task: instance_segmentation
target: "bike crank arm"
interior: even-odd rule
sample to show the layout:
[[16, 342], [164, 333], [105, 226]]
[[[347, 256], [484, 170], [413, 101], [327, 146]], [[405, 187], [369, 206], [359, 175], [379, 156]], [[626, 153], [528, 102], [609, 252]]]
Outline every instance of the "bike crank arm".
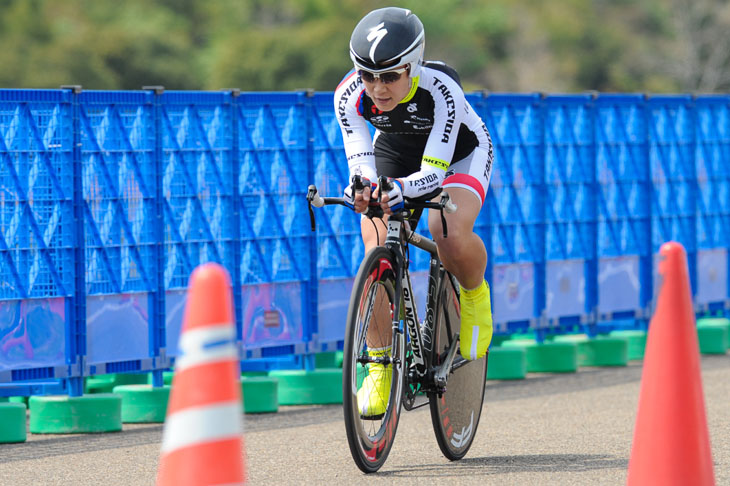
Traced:
[[438, 367], [434, 375], [434, 383], [439, 388], [444, 388], [446, 385], [448, 376], [451, 371], [451, 368], [455, 358], [458, 344], [459, 343], [458, 334], [455, 334], [453, 338], [445, 361]]

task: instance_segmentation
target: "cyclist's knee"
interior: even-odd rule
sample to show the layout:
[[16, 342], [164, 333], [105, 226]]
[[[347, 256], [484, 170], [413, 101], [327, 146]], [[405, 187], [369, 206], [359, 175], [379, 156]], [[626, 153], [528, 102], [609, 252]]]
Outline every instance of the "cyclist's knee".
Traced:
[[383, 223], [374, 219], [370, 220], [363, 219], [361, 225], [361, 234], [365, 248], [365, 253], [366, 253], [377, 246], [382, 246], [384, 243], [387, 230]]
[[457, 247], [466, 241], [463, 240], [473, 233], [473, 226], [470, 221], [457, 218], [448, 218], [446, 227], [448, 232], [444, 239], [442, 223], [440, 217], [429, 218], [429, 230], [435, 242], [441, 247]]

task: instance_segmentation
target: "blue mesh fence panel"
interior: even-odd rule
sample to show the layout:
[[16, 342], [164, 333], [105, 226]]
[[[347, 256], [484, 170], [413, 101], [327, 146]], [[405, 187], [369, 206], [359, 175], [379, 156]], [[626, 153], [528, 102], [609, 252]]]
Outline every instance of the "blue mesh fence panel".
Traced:
[[154, 252], [156, 237], [154, 232], [155, 212], [155, 175], [154, 164], [155, 134], [151, 94], [136, 92], [84, 92], [79, 95], [81, 106], [81, 128], [85, 212], [86, 260], [86, 275], [87, 295], [116, 294], [134, 291], [153, 291], [157, 288]]
[[669, 240], [680, 242], [686, 249], [693, 292], [696, 291], [696, 270], [695, 266], [697, 245], [696, 218], [696, 177], [694, 163], [695, 149], [693, 111], [691, 96], [655, 96], [648, 99], [649, 141], [649, 152], [650, 176], [653, 184], [652, 201], [652, 236], [651, 241], [652, 253], [657, 254], [661, 245]]
[[307, 187], [307, 150], [305, 100], [305, 93], [279, 94], [259, 94], [247, 93], [238, 98], [240, 163], [239, 188], [242, 205], [240, 217], [242, 247], [241, 266], [242, 284], [268, 282], [306, 281], [310, 277], [309, 220], [305, 198]]
[[547, 258], [551, 260], [576, 258], [583, 259], [593, 259], [595, 226], [595, 199], [594, 188], [595, 178], [594, 165], [593, 112], [590, 96], [550, 96], [545, 99], [546, 107], [545, 129], [546, 137], [546, 219], [547, 225], [546, 244]]
[[70, 321], [69, 304], [74, 294], [74, 249], [75, 243], [73, 205], [73, 116], [70, 93], [56, 91], [0, 90], [0, 381], [17, 381], [37, 376], [51, 379], [70, 360], [67, 327]]
[[580, 316], [590, 313], [595, 303], [595, 244], [596, 226], [595, 147], [592, 98], [588, 95], [562, 96], [545, 97], [545, 127], [546, 141], [545, 156], [546, 176], [545, 187], [546, 207], [546, 317], [557, 318]]
[[649, 99], [649, 151], [651, 175], [654, 191], [652, 204], [653, 220], [652, 251], [657, 252], [662, 243], [671, 240], [678, 241], [683, 244], [689, 253], [696, 251], [696, 234], [694, 224], [695, 210], [694, 185], [696, 181], [694, 166], [694, 129], [691, 108], [691, 98], [674, 96], [670, 97], [657, 96]]
[[730, 298], [728, 277], [730, 272], [727, 244], [730, 239], [730, 153], [730, 96], [700, 96], [695, 101], [695, 134], [696, 138], [695, 163], [697, 182], [697, 287], [696, 302], [702, 305], [716, 304], [721, 305]]
[[185, 288], [193, 268], [203, 263], [214, 262], [222, 264], [231, 272], [233, 267], [232, 218], [233, 185], [232, 176], [232, 125], [230, 93], [177, 92], [165, 92], [161, 97], [162, 102], [163, 180], [166, 261], [164, 276], [165, 289]]
[[544, 205], [542, 193], [544, 184], [543, 131], [538, 95], [527, 95], [523, 96], [493, 95], [486, 98], [486, 110], [481, 114], [489, 130], [495, 147], [495, 160], [486, 204], [491, 225], [491, 242], [493, 263], [535, 262], [543, 260], [544, 244], [542, 235], [544, 220]]
[[73, 132], [70, 94], [57, 91], [12, 91], [0, 90], [0, 237], [0, 280], [0, 299], [16, 299], [70, 296], [74, 290], [73, 278], [74, 272], [73, 249], [74, 244], [73, 219]]
[[696, 172], [698, 191], [697, 196], [697, 247], [703, 249], [726, 247], [730, 237], [730, 185], [730, 114], [730, 96], [712, 97], [707, 96], [696, 99], [696, 133], [697, 141], [695, 150]]
[[475, 228], [487, 245], [491, 270], [491, 279], [494, 317], [497, 331], [507, 331], [506, 323], [514, 321], [526, 321], [538, 317], [542, 309], [541, 298], [538, 291], [541, 285], [544, 254], [544, 136], [540, 95], [491, 95], [486, 98], [485, 105], [477, 108], [491, 135], [495, 150], [492, 176], [484, 208]]
[[86, 346], [87, 363], [120, 362], [150, 357], [149, 337], [155, 320], [149, 294], [158, 290], [157, 274], [156, 191], [155, 147], [156, 133], [152, 92], [91, 91], [79, 93], [80, 120], [86, 272]]
[[598, 223], [597, 239], [598, 273], [598, 311], [603, 318], [621, 312], [633, 313], [645, 305], [649, 297], [641, 292], [651, 270], [650, 253], [650, 204], [651, 184], [649, 179], [646, 112], [643, 95], [600, 95], [595, 102], [596, 163]]

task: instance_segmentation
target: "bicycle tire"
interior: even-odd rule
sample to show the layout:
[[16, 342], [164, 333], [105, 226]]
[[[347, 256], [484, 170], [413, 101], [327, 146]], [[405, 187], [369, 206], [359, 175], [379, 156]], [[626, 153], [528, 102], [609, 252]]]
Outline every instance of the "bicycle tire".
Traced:
[[[433, 392], [429, 394], [432, 423], [438, 444], [444, 456], [453, 461], [463, 458], [471, 446], [475, 437], [481, 413], [486, 385], [487, 363], [486, 357], [468, 363], [454, 370], [449, 374], [445, 392], [440, 394]], [[445, 357], [453, 336], [460, 331], [460, 317], [459, 288], [448, 272], [441, 281], [437, 306], [431, 363], [434, 367], [438, 366]]]
[[392, 446], [400, 415], [403, 391], [403, 368], [405, 361], [405, 344], [402, 332], [391, 333], [390, 343], [392, 351], [392, 376], [387, 407], [384, 414], [377, 418], [362, 418], [357, 397], [358, 387], [366, 374], [370, 364], [365, 362], [367, 354], [365, 337], [370, 324], [374, 299], [384, 295], [392, 313], [395, 301], [395, 272], [396, 264], [390, 251], [382, 247], [376, 247], [367, 254], [360, 266], [354, 282], [348, 312], [343, 355], [343, 406], [346, 432], [351, 453], [356, 464], [365, 474], [377, 471], [386, 460]]

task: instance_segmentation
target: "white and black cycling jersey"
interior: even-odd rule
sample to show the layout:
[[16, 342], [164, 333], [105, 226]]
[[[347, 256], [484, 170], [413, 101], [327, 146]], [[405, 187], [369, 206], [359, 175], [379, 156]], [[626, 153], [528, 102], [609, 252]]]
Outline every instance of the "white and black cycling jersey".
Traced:
[[[491, 167], [493, 150], [490, 135], [484, 123], [469, 104], [460, 85], [458, 75], [451, 67], [439, 62], [427, 62], [421, 69], [419, 75], [411, 80], [411, 89], [405, 98], [390, 112], [381, 112], [366, 93], [364, 85], [354, 70], [347, 75], [336, 89], [334, 99], [335, 110], [342, 133], [350, 174], [360, 174], [373, 181], [377, 178], [376, 158], [386, 160], [402, 166], [403, 174], [385, 174], [394, 177], [404, 176], [404, 196], [417, 197], [432, 191], [442, 183], [450, 163], [466, 157], [477, 147], [484, 148], [489, 158], [483, 162]], [[376, 128], [375, 139], [371, 138], [367, 122]]]

